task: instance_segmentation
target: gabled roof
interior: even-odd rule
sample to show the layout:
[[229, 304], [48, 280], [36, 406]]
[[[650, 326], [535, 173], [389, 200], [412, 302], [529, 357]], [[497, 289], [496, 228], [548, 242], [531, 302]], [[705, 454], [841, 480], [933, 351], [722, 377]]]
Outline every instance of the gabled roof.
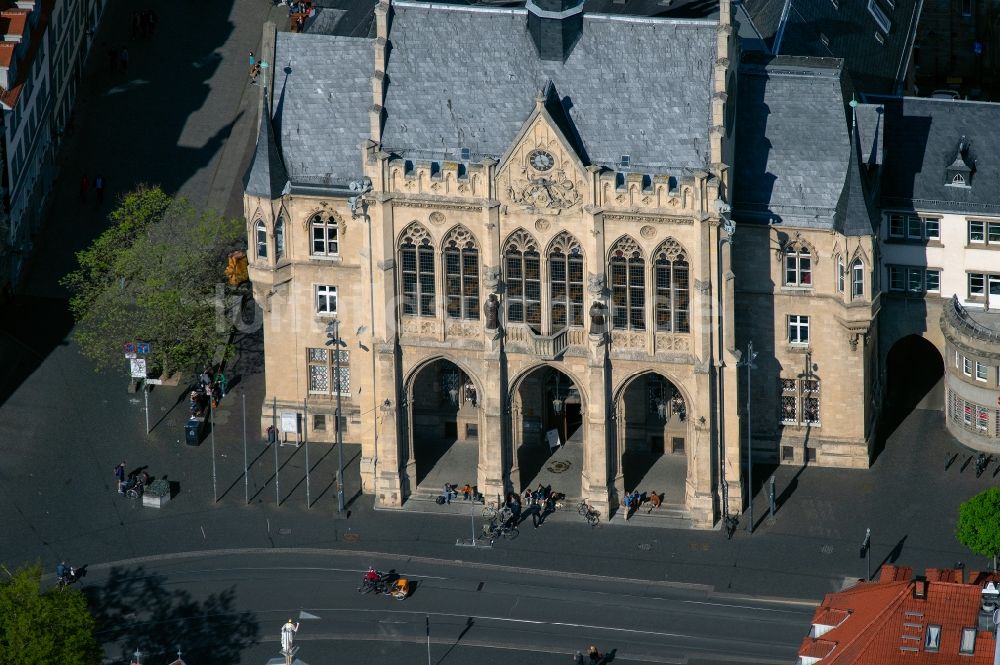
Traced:
[[276, 144], [269, 109], [270, 107], [266, 88], [261, 94], [258, 135], [254, 155], [246, 176], [245, 190], [247, 194], [272, 199], [279, 199], [285, 191], [288, 181], [288, 176]]
[[374, 73], [374, 45], [371, 39], [313, 34], [279, 32], [276, 36], [274, 67], [274, 121], [284, 165], [293, 184], [344, 186], [362, 176], [361, 147], [370, 136], [369, 108], [373, 101], [371, 78]]
[[[1000, 131], [1000, 104], [968, 101], [902, 97], [878, 97], [870, 100], [882, 105], [885, 128], [885, 164], [881, 182], [881, 202], [883, 207], [972, 214], [1000, 212]], [[970, 146], [963, 160], [975, 169], [969, 187], [946, 186], [946, 170], [956, 160], [957, 145], [964, 135]]]
[[848, 87], [841, 59], [796, 58], [780, 56], [775, 58], [750, 57], [740, 67], [733, 207], [739, 221], [759, 221], [791, 226], [834, 229], [851, 235], [872, 232], [872, 215], [866, 175], [858, 162], [865, 154], [859, 144], [854, 146], [845, 104]]
[[525, 10], [421, 4], [396, 0], [390, 30], [383, 144], [385, 150], [410, 158], [460, 160], [461, 147], [469, 148], [474, 158], [500, 158], [518, 132], [538, 90], [547, 79], [553, 82], [591, 162], [613, 166], [627, 153], [633, 165], [668, 170], [708, 168], [712, 69], [717, 43], [717, 21], [683, 20], [583, 15], [583, 34], [564, 63], [541, 61], [526, 29], [527, 17]]
[[[738, 20], [748, 20], [772, 54], [843, 58], [857, 88], [867, 94], [893, 94], [902, 85], [920, 11], [921, 0], [871, 1], [880, 9], [869, 10], [869, 0], [841, 0], [835, 3], [829, 0], [744, 0], [736, 6]], [[885, 32], [876, 17], [878, 12], [888, 20], [889, 31]], [[882, 37], [880, 42], [876, 37], [876, 32]]]
[[[878, 582], [860, 582], [847, 590], [827, 595], [814, 614], [813, 625], [834, 626], [817, 637], [805, 637], [798, 654], [807, 658], [818, 658], [817, 665], [946, 665], [959, 662], [969, 665], [990, 665], [993, 661], [995, 641], [990, 631], [977, 631], [973, 655], [959, 655], [959, 647], [963, 628], [976, 628], [980, 608], [982, 584], [978, 582], [962, 583], [960, 571], [927, 570], [925, 598], [916, 597], [914, 590], [918, 581], [910, 578], [910, 569], [885, 566]], [[927, 629], [929, 625], [940, 626], [940, 642], [937, 650], [926, 649]], [[843, 621], [834, 625], [826, 620], [833, 614], [842, 616], [847, 615]]]

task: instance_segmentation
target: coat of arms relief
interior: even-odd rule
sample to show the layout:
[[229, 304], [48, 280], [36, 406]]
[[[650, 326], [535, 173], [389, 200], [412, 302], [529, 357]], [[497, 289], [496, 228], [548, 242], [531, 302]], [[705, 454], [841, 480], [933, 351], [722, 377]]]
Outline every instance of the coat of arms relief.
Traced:
[[568, 159], [558, 141], [550, 134], [550, 130], [542, 122], [535, 127], [535, 140], [520, 148], [519, 154], [511, 161], [506, 174], [507, 184], [506, 193], [511, 203], [541, 213], [557, 214], [582, 202], [583, 181], [576, 180], [572, 161]]

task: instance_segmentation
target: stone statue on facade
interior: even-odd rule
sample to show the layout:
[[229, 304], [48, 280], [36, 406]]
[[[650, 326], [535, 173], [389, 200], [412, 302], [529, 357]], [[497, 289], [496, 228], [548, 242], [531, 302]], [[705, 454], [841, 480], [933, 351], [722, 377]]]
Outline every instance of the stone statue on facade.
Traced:
[[487, 330], [498, 330], [498, 319], [499, 303], [496, 294], [491, 293], [488, 297], [484, 305], [484, 311]]
[[590, 332], [591, 335], [601, 335], [605, 333], [606, 329], [606, 310], [604, 305], [598, 301], [594, 301], [589, 309], [589, 313], [591, 321]]

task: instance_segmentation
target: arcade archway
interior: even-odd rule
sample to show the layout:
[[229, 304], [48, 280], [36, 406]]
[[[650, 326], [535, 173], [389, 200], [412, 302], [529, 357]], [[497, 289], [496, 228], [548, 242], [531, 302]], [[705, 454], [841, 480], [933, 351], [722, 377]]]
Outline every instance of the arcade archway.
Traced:
[[942, 380], [944, 369], [943, 360], [940, 353], [932, 343], [917, 335], [909, 335], [895, 342], [886, 357], [886, 397], [881, 416], [877, 448], [882, 449], [885, 441], [900, 424], [917, 408], [937, 410], [943, 409], [944, 402]]
[[668, 378], [656, 373], [646, 373], [631, 379], [618, 396], [616, 436], [625, 492], [638, 491], [645, 494], [658, 493], [665, 504], [684, 506], [686, 502], [686, 489], [688, 469], [688, 457], [692, 443], [689, 428], [687, 403], [679, 389]]
[[565, 493], [567, 497], [576, 498], [582, 495], [581, 479], [584, 452], [585, 404], [580, 390], [568, 375], [550, 366], [541, 366], [516, 381], [512, 391], [511, 425], [513, 454], [510, 480], [516, 490], [523, 491], [525, 487], [552, 486], [553, 491]]
[[420, 367], [407, 384], [407, 435], [405, 441], [408, 448], [406, 470], [410, 492], [440, 493], [445, 483], [476, 485], [479, 455], [480, 410], [478, 406], [478, 389], [476, 383], [465, 370], [449, 360], [440, 359]]

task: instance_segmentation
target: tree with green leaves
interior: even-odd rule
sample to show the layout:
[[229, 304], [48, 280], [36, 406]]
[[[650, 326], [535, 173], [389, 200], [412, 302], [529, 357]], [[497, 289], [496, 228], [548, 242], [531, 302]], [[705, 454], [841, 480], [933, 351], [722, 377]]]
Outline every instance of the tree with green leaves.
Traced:
[[131, 341], [150, 342], [151, 352], [147, 359], [150, 369], [168, 374], [210, 361], [228, 329], [225, 318], [219, 316], [219, 307], [231, 288], [223, 277], [228, 253], [245, 241], [245, 226], [241, 219], [227, 219], [213, 211], [198, 211], [184, 198], [172, 198], [157, 187], [142, 187], [124, 196], [110, 216], [112, 225], [87, 248], [77, 253], [79, 268], [61, 280], [71, 293], [70, 306], [76, 322], [74, 337], [84, 355], [95, 363], [97, 370], [126, 368], [122, 353], [123, 343]]
[[956, 533], [957, 540], [976, 554], [992, 557], [994, 571], [997, 571], [997, 558], [1000, 553], [1000, 488], [990, 488], [962, 503], [960, 507]]
[[0, 661], [5, 665], [37, 665], [41, 663], [58, 663], [62, 665], [98, 665], [102, 658], [101, 649], [94, 635], [95, 621], [88, 608], [84, 595], [77, 589], [69, 587], [60, 589], [55, 587], [41, 591], [42, 568], [37, 564], [10, 574], [4, 566], [0, 584]]

